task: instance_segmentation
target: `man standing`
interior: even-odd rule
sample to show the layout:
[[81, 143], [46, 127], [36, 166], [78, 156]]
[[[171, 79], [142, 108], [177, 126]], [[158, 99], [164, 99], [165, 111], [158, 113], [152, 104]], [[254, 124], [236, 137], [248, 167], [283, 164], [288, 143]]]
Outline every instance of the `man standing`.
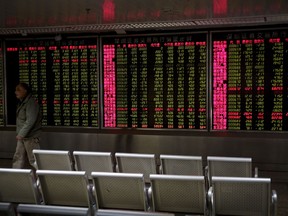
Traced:
[[41, 123], [42, 115], [40, 111], [40, 107], [36, 100], [33, 98], [31, 90], [26, 83], [19, 83], [16, 87], [15, 93], [18, 100], [19, 98], [19, 103], [17, 107], [16, 116], [16, 138], [17, 142], [16, 151], [13, 158], [13, 163], [12, 168], [24, 168], [25, 163], [27, 158], [32, 168], [36, 169], [36, 165], [35, 160], [33, 153], [33, 149], [40, 149], [39, 141], [39, 137], [41, 130]]

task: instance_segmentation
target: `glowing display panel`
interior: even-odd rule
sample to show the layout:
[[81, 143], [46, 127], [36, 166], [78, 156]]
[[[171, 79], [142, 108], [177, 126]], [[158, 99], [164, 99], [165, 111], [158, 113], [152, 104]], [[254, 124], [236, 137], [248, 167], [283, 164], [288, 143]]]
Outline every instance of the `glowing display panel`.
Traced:
[[104, 110], [104, 127], [131, 128], [160, 128], [183, 129], [207, 129], [206, 114], [206, 91], [207, 47], [206, 40], [207, 34], [202, 34], [170, 36], [172, 35], [158, 36], [107, 38], [103, 38], [103, 52]]
[[1, 44], [1, 40], [0, 42], [0, 126], [4, 126], [4, 106], [3, 89], [3, 54]]
[[98, 127], [98, 97], [97, 92], [98, 88], [97, 73], [97, 40], [93, 38], [89, 39], [78, 39], [64, 40], [57, 42], [53, 40], [15, 41], [8, 41], [6, 50], [7, 56], [7, 61], [8, 109], [8, 124], [15, 124], [15, 110], [16, 104], [14, 93], [15, 86], [19, 81], [28, 83], [32, 88], [34, 96], [36, 97], [41, 105], [43, 113], [43, 119], [42, 124], [49, 126], [71, 126]]
[[249, 130], [288, 131], [288, 34], [288, 30], [266, 30], [261, 31], [222, 33], [216, 33], [212, 35], [213, 51], [213, 129], [220, 130]]

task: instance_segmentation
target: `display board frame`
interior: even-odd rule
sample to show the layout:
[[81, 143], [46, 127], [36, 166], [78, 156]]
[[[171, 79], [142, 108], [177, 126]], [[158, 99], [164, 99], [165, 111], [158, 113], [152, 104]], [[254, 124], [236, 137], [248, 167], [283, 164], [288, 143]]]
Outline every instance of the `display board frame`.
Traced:
[[[100, 85], [99, 80], [100, 75], [99, 68], [100, 63], [99, 60], [99, 35], [78, 36], [70, 34], [72, 35], [58, 35], [55, 37], [48, 36], [38, 37], [17, 38], [8, 38], [2, 41], [4, 45], [3, 49], [5, 58], [3, 64], [4, 64], [5, 86], [5, 99], [6, 115], [5, 119], [7, 127], [12, 127], [16, 125], [8, 123], [8, 114], [7, 109], [8, 111], [7, 103], [8, 105], [7, 99], [8, 95], [7, 72], [8, 74], [7, 67], [7, 43], [14, 42], [16, 43], [34, 41], [38, 42], [42, 41], [58, 43], [58, 47], [64, 41], [68, 43], [69, 39], [71, 41], [91, 40], [89, 41], [95, 40], [96, 49], [96, 53], [95, 57], [96, 65], [95, 69], [96, 75], [96, 84], [95, 86], [97, 90], [96, 93], [97, 94], [96, 101], [96, 106], [94, 106], [97, 113], [95, 120], [97, 122], [97, 126], [90, 126], [86, 125], [84, 126], [78, 125], [80, 126], [70, 125], [71, 126], [63, 125], [41, 125], [45, 128], [51, 129], [52, 128], [75, 129], [81, 130], [84, 129], [100, 129], [100, 122], [101, 117], [100, 110], [100, 105], [99, 100], [100, 102], [99, 89]], [[10, 95], [12, 91], [10, 88]], [[79, 117], [80, 119], [80, 114]]]
[[[4, 45], [3, 40], [0, 39], [0, 86], [1, 84], [0, 93], [0, 127], [5, 127], [6, 123], [5, 114], [6, 107], [5, 109], [6, 104], [5, 99], [5, 89], [6, 85], [4, 85], [5, 81], [5, 75], [4, 64], [5, 60], [4, 49], [5, 49]], [[2, 106], [2, 110], [1, 112], [1, 108]], [[2, 120], [2, 125], [1, 123]], [[2, 100], [1, 98], [2, 96]]]
[[[184, 32], [180, 32], [154, 33], [145, 34], [143, 33], [136, 34], [118, 35], [106, 35], [100, 36], [100, 46], [101, 50], [99, 51], [100, 59], [100, 72], [101, 70], [100, 77], [101, 81], [100, 82], [101, 85], [99, 94], [101, 95], [101, 104], [102, 104], [101, 108], [102, 118], [101, 129], [105, 130], [109, 130], [113, 129], [118, 130], [142, 130], [171, 131], [210, 131], [209, 127], [210, 123], [209, 114], [210, 110], [209, 103], [209, 94], [208, 96], [209, 88], [209, 75], [208, 71], [209, 59], [209, 31], [186, 31]], [[104, 65], [103, 48], [105, 44], [105, 39], [112, 39], [134, 38], [141, 37], [145, 38], [150, 37], [167, 37], [180, 36], [191, 35], [191, 36], [199, 34], [205, 34], [206, 50], [206, 78], [205, 76], [206, 82], [206, 129], [176, 128], [153, 128], [149, 127], [145, 128], [137, 127], [104, 127], [104, 105]]]
[[[281, 26], [277, 28], [278, 27], [262, 27], [256, 28], [252, 26], [253, 27], [242, 27], [238, 29], [230, 29], [217, 30], [209, 31], [209, 41], [211, 48], [210, 47], [209, 60], [209, 68], [210, 72], [209, 74], [211, 78], [210, 80], [211, 84], [208, 86], [212, 88], [211, 89], [210, 92], [211, 96], [209, 99], [209, 105], [211, 109], [210, 116], [210, 126], [209, 124], [210, 131], [219, 132], [244, 133], [242, 132], [249, 133], [273, 133], [277, 134], [281, 133], [285, 134], [288, 130], [274, 130], [260, 129], [262, 130], [252, 129], [248, 130], [244, 129], [215, 129], [213, 123], [214, 125], [214, 118], [215, 110], [214, 103], [213, 99], [215, 95], [214, 87], [212, 86], [216, 83], [214, 83], [214, 76], [213, 69], [214, 71], [213, 62], [214, 58], [213, 53], [213, 41], [214, 43], [213, 36], [214, 36], [218, 34], [231, 34], [231, 35], [235, 34], [256, 33], [260, 32], [264, 33], [268, 33], [272, 34], [273, 31], [278, 33], [282, 31], [282, 32], [286, 31], [286, 41], [287, 43], [288, 33], [288, 28], [286, 27]], [[228, 42], [228, 39], [223, 39], [223, 41], [227, 40]], [[284, 69], [282, 73], [285, 73]], [[270, 39], [274, 39], [275, 38], [270, 38]], [[271, 43], [273, 43], [273, 40], [272, 41]], [[286, 74], [288, 71], [287, 69]], [[281, 37], [281, 35], [278, 36]], [[221, 37], [220, 35], [219, 38]], [[243, 39], [242, 37], [241, 40]]]

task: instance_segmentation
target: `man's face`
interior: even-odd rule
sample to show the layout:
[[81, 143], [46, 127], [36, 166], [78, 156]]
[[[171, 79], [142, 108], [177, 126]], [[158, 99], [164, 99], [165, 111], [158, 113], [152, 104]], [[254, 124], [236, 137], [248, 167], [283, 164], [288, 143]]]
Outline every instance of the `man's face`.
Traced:
[[20, 100], [24, 98], [25, 98], [26, 94], [27, 94], [27, 90], [20, 85], [17, 85], [16, 88], [15, 92], [16, 98], [20, 99]]

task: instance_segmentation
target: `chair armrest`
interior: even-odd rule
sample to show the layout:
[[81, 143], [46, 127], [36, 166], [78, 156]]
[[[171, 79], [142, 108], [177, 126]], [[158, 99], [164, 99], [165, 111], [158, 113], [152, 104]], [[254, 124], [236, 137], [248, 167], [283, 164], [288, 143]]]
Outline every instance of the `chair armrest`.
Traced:
[[255, 167], [254, 172], [254, 177], [257, 178], [258, 178], [259, 174], [258, 173], [258, 167]]
[[204, 169], [205, 185], [205, 188], [207, 192], [212, 185], [211, 181], [210, 183], [210, 179], [209, 174], [210, 176], [208, 166], [205, 166]]
[[117, 163], [115, 166], [115, 172], [119, 172], [117, 173], [121, 172], [119, 171], [119, 167]]
[[147, 200], [146, 205], [147, 203], [146, 210], [149, 211], [155, 211], [154, 208], [152, 198], [152, 188], [150, 185], [149, 188], [148, 186], [146, 190], [145, 188], [146, 191], [145, 192]]
[[163, 174], [163, 170], [162, 165], [159, 165], [159, 174]]
[[211, 186], [208, 191], [207, 194], [207, 202], [208, 212], [209, 210], [208, 215], [215, 216], [215, 209], [213, 195], [213, 187]]
[[272, 216], [276, 216], [277, 214], [277, 205], [278, 199], [276, 190], [272, 190], [272, 198], [271, 202], [272, 200], [271, 210], [271, 214]]
[[208, 166], [205, 166], [204, 169], [204, 175], [207, 176], [208, 176], [209, 173]]

